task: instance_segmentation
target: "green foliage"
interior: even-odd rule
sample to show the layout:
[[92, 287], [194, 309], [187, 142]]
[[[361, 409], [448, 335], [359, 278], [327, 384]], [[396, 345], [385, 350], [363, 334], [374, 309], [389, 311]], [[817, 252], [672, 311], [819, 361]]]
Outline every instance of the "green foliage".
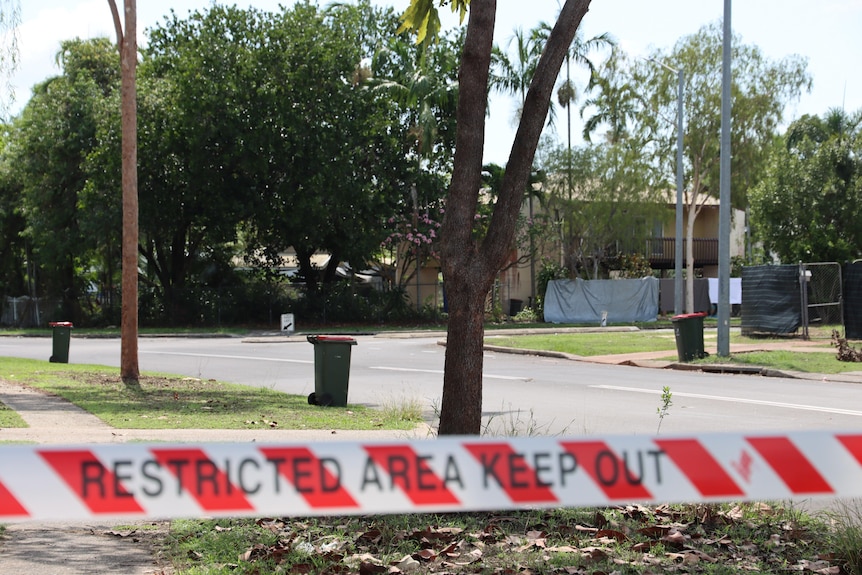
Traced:
[[838, 501], [838, 509], [828, 514], [834, 525], [830, 540], [836, 551], [838, 558], [843, 564], [843, 571], [851, 575], [862, 575], [862, 502], [858, 499]]
[[[278, 265], [282, 252], [292, 245], [297, 254], [301, 277], [311, 289], [316, 289], [320, 280], [333, 282], [337, 265], [346, 260], [359, 266], [376, 252], [387, 233], [382, 223], [394, 212], [404, 190], [409, 188], [407, 165], [404, 160], [405, 127], [399, 123], [398, 109], [384, 94], [365, 88], [358, 73], [362, 59], [369, 57], [385, 31], [360, 27], [353, 29], [339, 23], [352, 12], [348, 8], [322, 13], [311, 4], [298, 4], [262, 28], [267, 41], [250, 55], [258, 90], [245, 92], [253, 99], [243, 108], [249, 117], [249, 160], [253, 159], [258, 193], [254, 196], [253, 214], [246, 227], [248, 257], [262, 265]], [[323, 250], [333, 255], [321, 278], [314, 269], [310, 257]]]
[[620, 278], [636, 279], [652, 276], [653, 272], [647, 257], [640, 253], [634, 252], [630, 253], [620, 253], [615, 260], [615, 269], [618, 269], [620, 273]]
[[[686, 168], [685, 187], [689, 206], [694, 209], [706, 195], [717, 196], [719, 185], [720, 119], [721, 87], [716, 75], [722, 63], [723, 30], [719, 22], [702, 27], [697, 33], [680, 39], [670, 52], [656, 51], [649, 56], [653, 61], [636, 60], [631, 62], [631, 86], [643, 104], [637, 105], [638, 114], [630, 118], [631, 132], [652, 142], [644, 151], [660, 163], [667, 178], [667, 188], [672, 189], [675, 175], [676, 117], [678, 98], [678, 77], [655, 62], [660, 62], [684, 72], [684, 152]], [[756, 46], [745, 44], [736, 36], [732, 43], [734, 68], [733, 79], [732, 181], [734, 206], [741, 207], [747, 205], [747, 191], [759, 181], [770, 145], [788, 103], [810, 89], [811, 79], [803, 59], [795, 56], [776, 61], [768, 59]]]
[[566, 279], [570, 276], [568, 270], [552, 260], [543, 259], [536, 277], [537, 283], [537, 295], [535, 305], [536, 316], [543, 317], [543, 308], [544, 296], [547, 290], [548, 282], [560, 279]]
[[16, 296], [29, 295], [24, 272], [27, 262], [27, 246], [23, 235], [26, 223], [21, 207], [22, 184], [14, 175], [15, 164], [10, 154], [6, 153], [10, 131], [9, 126], [3, 126], [0, 141], [0, 231], [0, 295]]
[[539, 321], [539, 316], [534, 308], [526, 307], [517, 312], [514, 316], [511, 317], [511, 321], [518, 323], [535, 323]]
[[660, 407], [657, 408], [657, 414], [659, 418], [659, 422], [657, 428], [656, 435], [658, 435], [660, 431], [661, 425], [665, 416], [669, 414], [669, 410], [672, 405], [672, 393], [669, 386], [663, 386], [661, 398], [662, 402]]
[[[335, 281], [335, 267], [346, 260], [359, 267], [376, 255], [387, 232], [382, 224], [391, 214], [410, 214], [410, 185], [416, 185], [420, 205], [435, 209], [446, 187], [454, 140], [454, 110], [459, 34], [421, 51], [404, 35], [392, 37], [396, 14], [362, 1], [355, 5], [336, 4], [324, 9], [307, 2], [272, 13], [214, 5], [182, 19], [173, 13], [152, 30], [138, 70], [138, 167], [142, 320], [170, 323], [257, 321], [279, 298], [263, 297], [269, 305], [254, 307], [269, 288], [237, 278], [233, 272], [243, 252], [251, 264], [278, 271], [286, 248], [295, 247], [301, 275], [313, 292], [319, 283]], [[108, 39], [64, 42], [59, 58], [63, 74], [36, 87], [33, 98], [5, 134], [0, 152], [1, 294], [62, 298], [63, 317], [78, 324], [118, 322], [120, 262], [120, 176], [119, 65], [115, 47]], [[430, 107], [414, 110], [387, 92], [370, 89], [368, 63], [384, 48], [422, 66], [426, 79], [439, 73], [438, 91], [429, 96]], [[427, 118], [434, 117], [437, 144], [422, 166], [417, 166], [410, 125]], [[331, 265], [316, 271], [312, 254], [331, 252]], [[403, 73], [404, 59], [390, 59], [380, 70]], [[417, 93], [426, 87], [425, 79], [402, 77], [415, 80]]]
[[832, 110], [822, 118], [805, 116], [790, 125], [781, 145], [773, 146], [763, 181], [751, 193], [752, 222], [757, 237], [763, 241], [765, 248], [785, 262], [848, 261], [860, 257], [862, 242], [862, 139], [860, 130], [862, 111], [849, 115], [840, 110]]
[[[398, 34], [409, 30], [416, 34], [416, 43], [427, 43], [436, 41], [440, 30], [440, 22], [435, 0], [411, 0], [410, 5], [401, 18], [402, 24], [398, 30]], [[449, 4], [453, 13], [458, 13], [462, 23], [465, 17], [471, 0], [440, 0], [441, 5]]]
[[[97, 209], [92, 209], [85, 188], [91, 171], [86, 159], [97, 147], [99, 118], [105, 102], [111, 99], [119, 86], [119, 65], [115, 48], [108, 39], [63, 41], [58, 59], [63, 68], [61, 75], [47, 80], [35, 87], [30, 101], [12, 125], [4, 152], [9, 187], [20, 192], [20, 214], [26, 226], [20, 233], [30, 245], [28, 279], [34, 294], [61, 299], [65, 317], [79, 323], [83, 319], [84, 295], [88, 289], [83, 274], [97, 258], [99, 244], [118, 233], [118, 228]], [[13, 234], [17, 230], [13, 227], [3, 234]]]
[[[666, 206], [662, 199], [661, 180], [654, 167], [643, 161], [635, 141], [629, 139], [618, 142], [576, 148], [570, 151], [561, 147], [551, 148], [543, 154], [542, 165], [550, 174], [544, 187], [547, 191], [547, 211], [554, 214], [558, 224], [553, 232], [563, 243], [566, 265], [572, 269], [575, 275], [589, 279], [599, 279], [608, 268], [620, 269], [622, 262], [617, 259], [618, 253], [635, 254], [642, 253], [647, 239], [652, 236], [654, 222], [666, 216]], [[638, 269], [630, 271], [635, 274], [643, 267], [641, 258], [634, 262]]]

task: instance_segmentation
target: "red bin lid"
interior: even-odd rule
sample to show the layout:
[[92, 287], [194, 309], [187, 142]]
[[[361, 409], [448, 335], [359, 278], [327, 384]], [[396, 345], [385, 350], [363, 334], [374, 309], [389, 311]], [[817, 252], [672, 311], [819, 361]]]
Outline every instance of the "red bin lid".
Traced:
[[72, 322], [49, 322], [49, 326], [52, 327], [73, 327], [73, 326]]
[[682, 314], [671, 317], [672, 320], [703, 317], [709, 315], [705, 312], [695, 312], [697, 313]]
[[316, 335], [312, 335], [307, 337], [308, 341], [314, 343], [322, 342], [323, 343], [356, 343], [355, 339], [349, 336], [336, 336]]

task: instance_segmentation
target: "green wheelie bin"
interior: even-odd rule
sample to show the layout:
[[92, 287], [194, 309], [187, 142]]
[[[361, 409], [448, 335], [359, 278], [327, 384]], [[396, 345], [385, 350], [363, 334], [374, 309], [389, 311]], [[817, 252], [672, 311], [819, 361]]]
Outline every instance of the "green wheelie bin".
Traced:
[[314, 345], [315, 391], [308, 396], [308, 403], [312, 405], [327, 406], [347, 406], [347, 401], [351, 351], [352, 346], [357, 344], [356, 339], [345, 336], [332, 336], [312, 335], [307, 336], [307, 340]]
[[673, 324], [679, 362], [687, 362], [697, 359], [701, 359], [707, 355], [704, 350], [703, 323], [703, 318], [708, 314], [702, 313], [694, 313], [677, 315], [671, 318]]
[[71, 322], [50, 322], [49, 325], [52, 329], [52, 354], [49, 359], [49, 362], [60, 363], [68, 363], [71, 332], [73, 325]]

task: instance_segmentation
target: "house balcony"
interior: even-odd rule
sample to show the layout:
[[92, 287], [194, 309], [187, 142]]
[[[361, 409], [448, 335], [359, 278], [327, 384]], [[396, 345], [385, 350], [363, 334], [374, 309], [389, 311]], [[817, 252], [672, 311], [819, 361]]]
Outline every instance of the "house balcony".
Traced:
[[[675, 269], [675, 256], [676, 238], [670, 237], [654, 237], [646, 240], [639, 249], [634, 246], [630, 249], [623, 251], [634, 252], [639, 252], [647, 258], [651, 267], [656, 270]], [[692, 241], [694, 263], [696, 267], [718, 265], [719, 242], [717, 238], [684, 238], [683, 243], [683, 266], [687, 266], [686, 251], [688, 241]]]

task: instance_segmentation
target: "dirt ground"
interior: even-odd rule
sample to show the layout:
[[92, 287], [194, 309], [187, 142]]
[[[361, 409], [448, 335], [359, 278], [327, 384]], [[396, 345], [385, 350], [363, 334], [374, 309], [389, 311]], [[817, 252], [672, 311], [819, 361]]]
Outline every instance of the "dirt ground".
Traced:
[[52, 575], [170, 575], [173, 571], [159, 559], [159, 542], [169, 533], [170, 523], [153, 521], [118, 525], [96, 524], [89, 522], [36, 523], [8, 524], [0, 537], [0, 575], [44, 574]]

